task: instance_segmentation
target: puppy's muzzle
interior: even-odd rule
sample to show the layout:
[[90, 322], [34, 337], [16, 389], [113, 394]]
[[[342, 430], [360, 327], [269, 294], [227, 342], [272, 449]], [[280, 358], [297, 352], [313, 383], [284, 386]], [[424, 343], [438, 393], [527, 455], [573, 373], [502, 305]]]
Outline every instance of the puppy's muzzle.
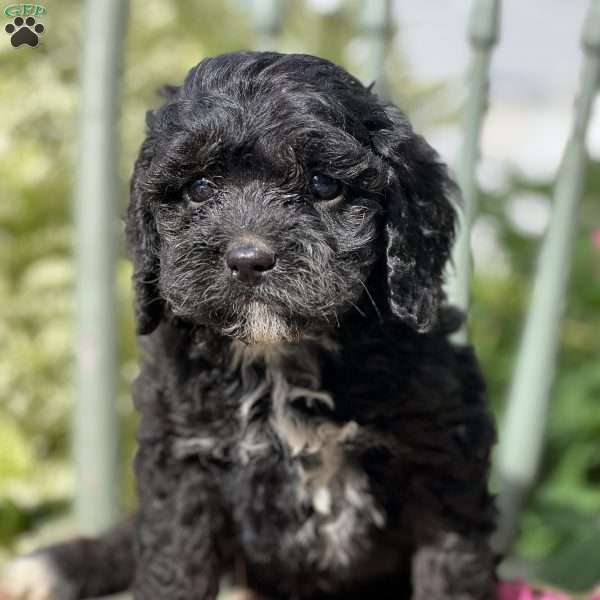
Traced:
[[264, 272], [271, 270], [275, 266], [276, 260], [275, 254], [266, 247], [247, 243], [235, 246], [227, 252], [225, 259], [227, 265], [231, 271], [233, 276], [240, 281], [253, 284], [258, 282], [261, 278]]

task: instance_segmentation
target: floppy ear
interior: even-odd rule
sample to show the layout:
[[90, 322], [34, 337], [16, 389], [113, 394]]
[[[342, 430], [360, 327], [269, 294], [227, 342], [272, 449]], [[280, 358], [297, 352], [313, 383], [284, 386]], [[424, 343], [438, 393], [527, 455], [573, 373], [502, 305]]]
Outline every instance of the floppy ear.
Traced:
[[371, 136], [377, 152], [388, 160], [392, 168], [390, 183], [385, 194], [384, 219], [384, 259], [386, 263], [388, 300], [392, 313], [419, 331], [428, 331], [435, 323], [438, 307], [445, 297], [442, 287], [444, 267], [449, 257], [455, 233], [456, 214], [449, 196], [457, 188], [448, 176], [447, 169], [431, 146], [420, 136], [414, 133], [405, 116], [393, 105], [385, 105], [384, 110], [388, 123]]
[[180, 88], [176, 86], [164, 85], [157, 93], [166, 100], [157, 110], [146, 112], [146, 121], [148, 135], [141, 147], [134, 168], [130, 184], [130, 201], [125, 218], [125, 228], [128, 250], [134, 266], [133, 278], [135, 297], [135, 309], [138, 335], [150, 334], [158, 325], [163, 315], [164, 303], [159, 293], [158, 283], [160, 263], [159, 255], [160, 241], [155, 216], [145, 185], [154, 154], [155, 138], [161, 133], [160, 129], [164, 126], [161, 114], [176, 98]]
[[142, 181], [151, 160], [151, 138], [147, 138], [143, 144], [136, 162], [130, 184], [130, 200], [125, 219], [125, 228], [128, 250], [134, 266], [133, 280], [135, 297], [135, 311], [137, 334], [142, 335], [151, 333], [157, 326], [162, 318], [163, 308], [163, 302], [160, 297], [158, 287], [159, 265], [159, 253], [160, 242], [153, 212], [145, 199]]

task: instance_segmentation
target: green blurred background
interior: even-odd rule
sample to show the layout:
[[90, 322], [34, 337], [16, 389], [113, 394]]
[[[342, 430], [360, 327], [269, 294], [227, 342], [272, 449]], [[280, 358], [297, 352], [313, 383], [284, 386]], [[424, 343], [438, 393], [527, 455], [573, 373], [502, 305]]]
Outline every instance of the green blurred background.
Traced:
[[[73, 274], [71, 201], [77, 149], [78, 64], [82, 45], [82, 5], [74, 0], [48, 0], [44, 39], [38, 48], [11, 48], [7, 38], [0, 40], [0, 94], [3, 111], [0, 150], [0, 559], [71, 531], [69, 510], [74, 484], [69, 452], [71, 405]], [[555, 383], [542, 471], [521, 518], [521, 532], [514, 551], [519, 564], [535, 577], [571, 589], [586, 589], [600, 578], [600, 163], [593, 162], [589, 171], [561, 340], [560, 365]], [[481, 246], [476, 265], [471, 319], [473, 340], [484, 367], [495, 412], [501, 415], [510, 379], [541, 233], [520, 225], [514, 211], [535, 210], [551, 193], [552, 181], [546, 177], [529, 177], [517, 168], [503, 168], [502, 184], [484, 188], [482, 214], [474, 232]], [[168, 2], [131, 0], [122, 83], [121, 158], [122, 189], [119, 213], [127, 201], [127, 177], [143, 135], [144, 111], [158, 102], [154, 90], [165, 82], [179, 83], [187, 70], [204, 56], [255, 46], [249, 2], [211, 0]], [[353, 1], [332, 3], [327, 7], [299, 0], [290, 3], [277, 48], [287, 52], [307, 52], [329, 58], [362, 77], [366, 68], [361, 46], [360, 5]], [[409, 29], [399, 19], [386, 68], [390, 95], [424, 130], [456, 127], [460, 95], [448, 81], [415, 79], [402, 51], [402, 37]], [[122, 432], [122, 501], [124, 510], [134, 505], [130, 469], [135, 421], [128, 390], [137, 368], [131, 309], [130, 266], [122, 251], [117, 271], [120, 330], [120, 372], [118, 401]]]

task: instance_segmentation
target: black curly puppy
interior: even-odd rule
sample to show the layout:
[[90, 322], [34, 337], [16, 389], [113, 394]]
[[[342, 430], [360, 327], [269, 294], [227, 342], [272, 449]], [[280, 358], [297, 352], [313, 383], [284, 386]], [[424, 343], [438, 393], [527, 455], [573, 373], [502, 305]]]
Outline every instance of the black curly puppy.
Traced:
[[[141, 417], [136, 462], [140, 507], [133, 520], [100, 539], [74, 541], [18, 562], [12, 574], [38, 568], [40, 587], [49, 596], [78, 599], [133, 586], [136, 600], [213, 600], [223, 574], [244, 571], [246, 586], [272, 599], [360, 598], [434, 600], [489, 600], [495, 597], [494, 557], [487, 542], [494, 525], [494, 507], [487, 489], [489, 453], [495, 435], [483, 396], [483, 383], [472, 350], [447, 340], [459, 320], [443, 303], [442, 274], [454, 236], [455, 213], [447, 196], [452, 185], [436, 154], [396, 107], [385, 103], [341, 68], [313, 56], [241, 52], [206, 59], [192, 69], [181, 87], [167, 88], [165, 104], [148, 114], [148, 133], [134, 170], [126, 229], [135, 268], [138, 325], [146, 355], [133, 391]], [[13, 597], [28, 589], [13, 575]]]

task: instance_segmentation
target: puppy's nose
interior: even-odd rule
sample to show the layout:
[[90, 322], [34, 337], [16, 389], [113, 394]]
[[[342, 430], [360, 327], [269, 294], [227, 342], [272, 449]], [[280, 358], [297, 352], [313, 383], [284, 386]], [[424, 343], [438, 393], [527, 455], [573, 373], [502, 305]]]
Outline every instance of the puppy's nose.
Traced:
[[276, 260], [275, 254], [266, 248], [259, 247], [249, 244], [234, 247], [226, 254], [226, 263], [239, 280], [250, 283], [256, 283], [260, 278], [262, 273], [271, 269], [274, 267]]

